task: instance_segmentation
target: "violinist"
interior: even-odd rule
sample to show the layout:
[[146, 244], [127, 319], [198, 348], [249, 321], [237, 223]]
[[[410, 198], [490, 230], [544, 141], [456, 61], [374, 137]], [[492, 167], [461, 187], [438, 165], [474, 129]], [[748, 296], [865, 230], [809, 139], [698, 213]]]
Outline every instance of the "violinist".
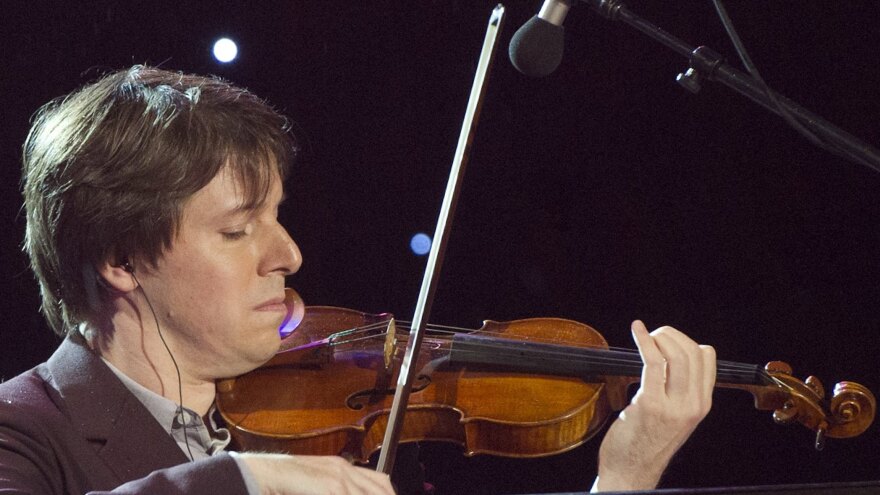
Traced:
[[[49, 325], [64, 340], [48, 361], [0, 385], [0, 492], [41, 494], [88, 493], [392, 494], [388, 476], [350, 464], [340, 457], [228, 452], [229, 433], [214, 416], [215, 380], [241, 375], [262, 365], [280, 348], [279, 326], [288, 312], [283, 300], [284, 280], [302, 265], [301, 252], [277, 219], [283, 184], [297, 149], [287, 121], [258, 97], [219, 79], [138, 66], [112, 73], [42, 108], [36, 116], [23, 151], [23, 190], [26, 218], [25, 247], [42, 294], [42, 311]], [[650, 334], [640, 321], [631, 328], [645, 364], [640, 390], [610, 428], [601, 445], [596, 490], [641, 489], [655, 487], [667, 463], [709, 410], [715, 370], [714, 352], [667, 326]]]

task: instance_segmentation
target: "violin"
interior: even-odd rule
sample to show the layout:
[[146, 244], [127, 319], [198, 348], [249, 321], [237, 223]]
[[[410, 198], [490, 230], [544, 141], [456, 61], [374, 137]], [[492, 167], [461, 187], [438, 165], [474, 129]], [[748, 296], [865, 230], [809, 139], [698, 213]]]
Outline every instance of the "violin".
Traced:
[[[415, 360], [416, 375], [402, 427], [401, 442], [442, 441], [460, 444], [466, 455], [487, 454], [521, 458], [547, 456], [571, 450], [591, 438], [615, 411], [620, 411], [628, 404], [627, 389], [640, 380], [642, 364], [638, 351], [610, 348], [599, 332], [586, 324], [559, 318], [534, 318], [507, 322], [485, 321], [481, 328], [471, 331], [430, 325]], [[282, 340], [281, 350], [265, 365], [245, 375], [218, 382], [217, 406], [240, 449], [316, 455], [340, 455], [363, 464], [382, 444], [402, 357], [410, 333], [391, 314], [368, 314], [338, 307], [309, 306], [295, 331]], [[872, 424], [877, 403], [870, 390], [854, 382], [839, 382], [828, 400], [821, 382], [812, 376], [802, 382], [793, 376], [790, 365], [775, 360], [764, 366], [718, 361], [716, 386], [749, 391], [758, 410], [773, 411], [773, 419], [781, 424], [800, 423], [816, 433], [816, 447], [821, 449], [826, 438], [846, 438], [861, 434]]]

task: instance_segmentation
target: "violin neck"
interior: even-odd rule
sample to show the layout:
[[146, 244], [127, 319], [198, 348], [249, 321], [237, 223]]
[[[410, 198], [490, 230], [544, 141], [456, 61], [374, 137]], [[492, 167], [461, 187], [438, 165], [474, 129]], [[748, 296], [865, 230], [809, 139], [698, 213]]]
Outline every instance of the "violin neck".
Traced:
[[[642, 361], [637, 351], [571, 346], [499, 338], [475, 334], [462, 334], [453, 337], [447, 364], [475, 366], [512, 371], [576, 377], [601, 381], [603, 377], [641, 377]], [[767, 385], [767, 376], [761, 366], [723, 361], [718, 361], [717, 384]]]

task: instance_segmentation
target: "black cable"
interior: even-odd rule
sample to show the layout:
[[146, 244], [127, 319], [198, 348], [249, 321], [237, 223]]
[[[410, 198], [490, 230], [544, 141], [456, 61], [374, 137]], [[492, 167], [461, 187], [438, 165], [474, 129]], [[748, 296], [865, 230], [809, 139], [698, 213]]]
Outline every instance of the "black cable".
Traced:
[[163, 344], [171, 359], [176, 371], [178, 383], [179, 401], [177, 415], [183, 426], [183, 431], [185, 444], [190, 461], [195, 460], [188, 441], [187, 422], [183, 410], [182, 380], [179, 367], [161, 331], [156, 313], [142, 285], [134, 273], [133, 269], [126, 263], [128, 267], [127, 271], [131, 274], [141, 291], [146, 301], [156, 323], [157, 332]]
[[768, 98], [777, 109], [781, 117], [797, 131], [815, 145], [838, 156], [864, 165], [875, 171], [880, 171], [876, 165], [834, 144], [821, 139], [803, 125], [785, 106], [780, 103], [775, 94], [766, 83], [753, 63], [734, 27], [732, 22], [720, 0], [712, 0], [715, 8], [743, 64], [749, 73], [760, 86]]

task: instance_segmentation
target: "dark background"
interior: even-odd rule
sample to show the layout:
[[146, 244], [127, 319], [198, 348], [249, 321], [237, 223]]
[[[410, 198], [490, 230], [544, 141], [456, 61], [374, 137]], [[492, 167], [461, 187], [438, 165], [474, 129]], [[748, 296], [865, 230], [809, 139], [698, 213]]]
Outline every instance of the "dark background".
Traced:
[[[800, 378], [813, 373], [828, 387], [848, 379], [880, 392], [878, 345], [880, 174], [815, 148], [781, 120], [723, 87], [709, 84], [696, 96], [673, 83], [688, 62], [622, 24], [605, 21], [587, 8], [574, 8], [566, 21], [566, 55], [560, 68], [548, 78], [533, 81], [515, 72], [504, 54], [513, 32], [539, 9], [539, 1], [512, 1], [478, 129], [431, 321], [474, 328], [484, 320], [553, 315], [590, 323], [613, 345], [630, 347], [629, 321], [641, 317], [652, 328], [668, 323], [715, 347], [721, 359], [746, 362], [788, 361]], [[257, 2], [6, 2], [2, 14], [2, 147], [2, 248], [0, 378], [8, 378], [47, 358], [58, 342], [38, 315], [39, 295], [20, 248], [24, 222], [20, 213], [19, 154], [31, 114], [43, 103], [111, 70], [142, 62], [190, 72], [220, 74], [264, 97], [296, 121], [306, 150], [292, 177], [283, 219], [304, 252], [305, 265], [289, 282], [312, 304], [329, 304], [411, 318], [426, 258], [411, 254], [407, 242], [415, 231], [433, 232], [492, 1], [310, 2], [289, 0]], [[729, 2], [728, 10], [769, 85], [869, 143], [880, 145], [880, 70], [877, 65], [879, 7], [872, 1], [825, 2], [772, 0], [768, 2]], [[712, 412], [670, 466], [663, 487], [690, 487], [869, 480], [880, 478], [877, 427], [852, 440], [830, 441], [823, 453], [812, 450], [812, 433], [800, 426], [778, 427], [741, 392], [718, 391]], [[597, 439], [567, 454], [539, 460], [465, 459], [454, 445], [422, 445], [427, 475], [441, 494], [547, 492], [587, 488], [594, 474]], [[709, 0], [631, 1], [629, 7], [693, 45], [705, 44], [737, 60]], [[241, 56], [232, 66], [214, 63], [209, 48], [221, 34], [237, 39]]]

